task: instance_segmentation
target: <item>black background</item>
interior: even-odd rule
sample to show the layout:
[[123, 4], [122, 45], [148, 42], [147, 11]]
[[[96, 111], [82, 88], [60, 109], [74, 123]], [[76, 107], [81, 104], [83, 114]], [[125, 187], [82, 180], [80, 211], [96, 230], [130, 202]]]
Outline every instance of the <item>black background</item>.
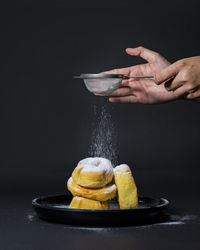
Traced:
[[109, 69], [133, 65], [144, 61], [125, 54], [125, 47], [135, 47], [140, 45], [159, 52], [172, 62], [181, 58], [199, 55], [200, 34], [199, 29], [199, 6], [198, 1], [177, 1], [131, 1], [87, 2], [81, 2], [73, 1], [72, 3], [61, 1], [45, 3], [32, 1], [24, 2], [20, 1], [12, 5], [2, 7], [2, 22], [1, 43], [2, 55], [1, 94], [1, 175], [0, 190], [21, 191], [30, 189], [42, 192], [49, 185], [62, 192], [66, 181], [79, 160], [87, 156], [91, 134], [93, 118], [93, 105], [100, 107], [105, 104], [112, 116], [116, 131], [119, 153], [119, 163], [128, 163], [135, 171], [157, 169], [170, 170], [176, 168], [186, 168], [190, 171], [198, 171], [199, 147], [199, 129], [200, 125], [199, 110], [199, 104], [188, 101], [179, 101], [162, 105], [146, 105], [112, 104], [105, 98], [96, 97], [89, 93], [81, 81], [73, 79], [74, 75], [90, 72], [98, 72]]
[[[81, 73], [91, 73], [143, 63], [143, 60], [126, 55], [125, 47], [143, 46], [161, 53], [171, 62], [186, 57], [199, 55], [200, 42], [199, 23], [199, 0], [183, 1], [89, 1], [47, 1], [30, 1], [1, 2], [1, 42], [0, 107], [1, 111], [0, 134], [0, 146], [1, 150], [0, 171], [1, 216], [0, 221], [0, 249], [88, 249], [199, 249], [199, 217], [195, 217], [199, 212], [199, 152], [200, 104], [189, 101], [178, 101], [160, 105], [122, 104], [113, 104], [108, 102], [107, 98], [96, 97], [89, 93], [81, 81], [72, 78]], [[93, 113], [93, 105], [101, 106], [106, 105], [113, 118], [118, 144], [119, 156], [118, 163], [128, 163], [133, 170], [140, 194], [170, 199], [171, 206], [193, 216], [193, 220], [182, 225], [163, 226], [116, 229], [77, 229], [70, 227], [45, 223], [38, 219], [31, 209], [31, 200], [36, 196], [49, 194], [64, 193], [66, 188], [66, 181], [79, 160], [87, 156], [94, 118]]]

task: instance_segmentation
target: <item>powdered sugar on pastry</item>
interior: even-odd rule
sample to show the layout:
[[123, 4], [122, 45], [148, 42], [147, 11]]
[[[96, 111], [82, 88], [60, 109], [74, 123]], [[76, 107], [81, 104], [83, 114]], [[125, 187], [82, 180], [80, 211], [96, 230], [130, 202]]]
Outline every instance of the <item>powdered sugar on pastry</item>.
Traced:
[[116, 190], [117, 192], [116, 185], [113, 183], [107, 184], [106, 186], [99, 188], [95, 188], [95, 189], [83, 187], [79, 185], [74, 182], [72, 177], [68, 179], [67, 185], [68, 189], [72, 194], [74, 196], [82, 197], [95, 200], [101, 201], [103, 202], [112, 199], [116, 197]]
[[[120, 165], [119, 165], [114, 168], [114, 172], [116, 172], [117, 171], [122, 173], [123, 174], [129, 174], [129, 171], [130, 169], [128, 165], [126, 164], [122, 164]], [[128, 172], [126, 172], [127, 170]]]
[[71, 185], [72, 183], [72, 177], [70, 177], [68, 181], [68, 184]]
[[79, 162], [77, 168], [81, 167], [85, 166], [84, 167], [81, 171], [82, 173], [85, 172], [97, 172], [101, 173], [105, 172], [109, 173], [113, 173], [113, 167], [110, 161], [110, 160], [104, 158], [98, 157], [93, 157], [95, 158], [90, 157], [85, 159], [84, 159]]
[[105, 189], [104, 193], [107, 194], [105, 193], [110, 193], [116, 190], [116, 186], [114, 183], [113, 185]]
[[[71, 188], [73, 181], [72, 177], [70, 177], [67, 184], [68, 184], [69, 188], [70, 186]], [[79, 192], [79, 189], [76, 187], [74, 187], [74, 190], [77, 192]]]
[[77, 166], [74, 170], [72, 174], [73, 179], [78, 185], [89, 188], [98, 188], [103, 187], [112, 181], [114, 173], [113, 172], [113, 167], [110, 160], [104, 158], [98, 157], [93, 157], [95, 158], [89, 157], [91, 158], [87, 158], [80, 161]]
[[83, 200], [84, 198], [76, 196], [77, 197], [72, 198], [75, 200]]
[[118, 195], [118, 199], [120, 207], [120, 209], [130, 209], [137, 208], [138, 206], [138, 201], [137, 188], [134, 179], [132, 175], [131, 169], [125, 164], [123, 164], [118, 166], [114, 169], [114, 173], [115, 183], [117, 187]]

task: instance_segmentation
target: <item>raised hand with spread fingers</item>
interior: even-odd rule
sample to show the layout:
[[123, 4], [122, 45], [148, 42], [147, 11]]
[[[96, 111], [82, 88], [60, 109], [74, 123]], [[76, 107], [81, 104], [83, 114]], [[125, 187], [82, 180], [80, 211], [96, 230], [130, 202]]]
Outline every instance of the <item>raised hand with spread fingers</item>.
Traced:
[[[121, 103], [138, 103], [149, 104], [162, 103], [170, 101], [177, 99], [177, 96], [172, 92], [167, 91], [164, 84], [156, 85], [154, 79], [126, 79], [122, 81], [120, 88], [108, 95], [110, 102]], [[132, 56], [138, 56], [146, 60], [148, 63], [133, 66], [125, 68], [116, 69], [105, 72], [104, 73], [122, 74], [130, 76], [147, 75], [155, 75], [160, 72], [165, 68], [171, 64], [158, 53], [142, 47], [136, 48], [127, 48], [126, 53]]]

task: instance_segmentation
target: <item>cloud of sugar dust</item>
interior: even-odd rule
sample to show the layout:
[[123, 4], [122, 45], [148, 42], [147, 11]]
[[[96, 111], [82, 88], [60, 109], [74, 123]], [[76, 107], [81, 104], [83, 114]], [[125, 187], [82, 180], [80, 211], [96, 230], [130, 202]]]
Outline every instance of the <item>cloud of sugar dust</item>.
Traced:
[[93, 124], [91, 140], [89, 148], [88, 153], [90, 157], [101, 157], [106, 158], [110, 160], [114, 166], [117, 164], [118, 153], [117, 144], [117, 138], [114, 126], [111, 115], [108, 111], [106, 105], [102, 106], [98, 107], [99, 106], [94, 105], [94, 120]]

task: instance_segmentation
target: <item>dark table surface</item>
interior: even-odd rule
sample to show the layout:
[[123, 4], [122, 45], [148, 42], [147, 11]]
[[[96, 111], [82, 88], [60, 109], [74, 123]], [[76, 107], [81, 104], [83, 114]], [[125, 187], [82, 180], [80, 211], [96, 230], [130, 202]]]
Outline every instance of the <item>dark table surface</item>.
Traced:
[[[141, 193], [150, 196], [165, 197], [171, 201], [169, 211], [172, 216], [172, 220], [145, 225], [124, 227], [108, 227], [102, 228], [86, 227], [78, 227], [67, 225], [50, 223], [39, 219], [31, 206], [31, 200], [36, 196], [40, 195], [40, 191], [32, 185], [34, 192], [30, 187], [24, 187], [23, 191], [10, 190], [1, 192], [0, 219], [0, 250], [15, 250], [66, 249], [117, 249], [151, 250], [188, 249], [200, 249], [200, 201], [199, 197], [200, 189], [198, 171], [194, 169], [160, 170], [147, 170], [137, 171], [137, 181]], [[50, 193], [52, 187], [48, 187], [45, 191], [43, 188], [41, 195], [48, 194], [55, 194], [55, 189]]]

